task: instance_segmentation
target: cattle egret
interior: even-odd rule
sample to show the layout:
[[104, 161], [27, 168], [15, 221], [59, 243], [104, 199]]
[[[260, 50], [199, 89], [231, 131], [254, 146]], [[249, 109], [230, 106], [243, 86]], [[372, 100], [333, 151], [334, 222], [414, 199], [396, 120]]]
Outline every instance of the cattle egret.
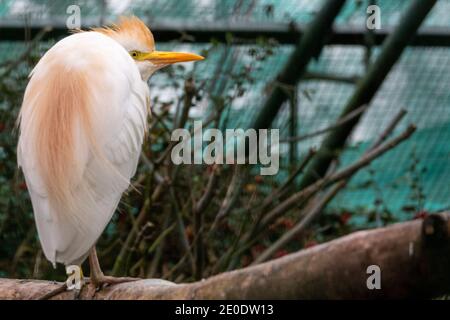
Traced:
[[149, 91], [147, 80], [155, 71], [173, 63], [202, 60], [201, 56], [189, 53], [155, 51], [154, 36], [142, 21], [134, 17], [120, 19], [117, 25], [77, 32], [61, 40], [45, 53], [30, 75], [19, 117], [20, 135], [18, 145], [18, 164], [22, 168], [31, 198], [39, 237], [45, 256], [54, 266], [58, 263], [80, 266], [88, 255], [91, 269], [90, 281], [96, 286], [106, 283], [123, 282], [124, 278], [105, 277], [100, 269], [95, 250], [95, 244], [111, 218], [136, 169], [147, 125], [147, 117], [149, 110]]

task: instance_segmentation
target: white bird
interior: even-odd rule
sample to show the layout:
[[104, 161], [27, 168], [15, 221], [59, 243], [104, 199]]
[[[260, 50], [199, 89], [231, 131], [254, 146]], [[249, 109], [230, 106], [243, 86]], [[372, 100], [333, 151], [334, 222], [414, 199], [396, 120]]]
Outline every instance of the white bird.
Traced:
[[100, 269], [95, 250], [95, 244], [111, 218], [136, 169], [146, 129], [149, 109], [149, 90], [147, 81], [154, 72], [172, 63], [199, 60], [204, 58], [196, 54], [156, 51], [152, 33], [140, 19], [133, 17], [120, 19], [118, 25], [78, 32], [61, 40], [45, 53], [30, 75], [19, 117], [20, 135], [18, 145], [18, 164], [22, 168], [31, 198], [39, 237], [45, 256], [52, 264], [79, 265], [90, 255], [91, 282], [97, 285], [107, 282], [114, 283], [114, 278], [104, 276]]

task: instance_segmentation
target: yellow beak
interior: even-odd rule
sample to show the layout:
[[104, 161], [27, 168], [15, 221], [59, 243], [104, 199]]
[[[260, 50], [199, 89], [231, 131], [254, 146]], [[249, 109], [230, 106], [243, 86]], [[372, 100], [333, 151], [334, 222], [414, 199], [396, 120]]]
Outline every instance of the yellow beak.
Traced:
[[147, 60], [155, 64], [162, 64], [166, 65], [181, 62], [186, 62], [193, 61], [204, 60], [204, 57], [192, 53], [174, 52], [155, 51], [148, 53], [144, 57], [143, 55], [143, 60]]

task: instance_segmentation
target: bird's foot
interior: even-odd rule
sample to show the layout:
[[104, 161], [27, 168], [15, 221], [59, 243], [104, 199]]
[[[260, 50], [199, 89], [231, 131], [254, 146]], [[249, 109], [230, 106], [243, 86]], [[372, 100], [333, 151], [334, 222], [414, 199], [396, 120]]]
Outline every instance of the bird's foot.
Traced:
[[100, 287], [104, 285], [111, 285], [140, 280], [140, 278], [126, 277], [117, 277], [101, 275], [93, 279], [92, 277], [89, 282], [98, 287]]
[[96, 292], [102, 289], [104, 285], [111, 285], [140, 280], [141, 279], [129, 277], [119, 277], [105, 276], [101, 270], [96, 251], [94, 246], [91, 250], [89, 256], [89, 262], [91, 274], [90, 275], [89, 284], [88, 288], [90, 297], [93, 298]]
[[93, 297], [94, 297], [96, 292], [99, 291], [108, 285], [112, 285], [140, 280], [142, 280], [140, 278], [126, 277], [118, 277], [106, 276], [102, 274], [95, 277], [90, 277], [92, 278], [87, 279], [88, 287], [88, 296]]

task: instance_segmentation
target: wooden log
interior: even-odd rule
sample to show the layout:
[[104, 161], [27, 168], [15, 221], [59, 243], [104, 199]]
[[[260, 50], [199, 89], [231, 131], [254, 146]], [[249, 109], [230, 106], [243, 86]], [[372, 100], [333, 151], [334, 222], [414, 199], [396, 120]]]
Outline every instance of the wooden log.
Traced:
[[[347, 236], [258, 265], [217, 275], [205, 280], [187, 284], [173, 284], [164, 280], [150, 279], [114, 285], [103, 289], [91, 296], [86, 287], [81, 289], [80, 299], [268, 299], [372, 299], [431, 298], [450, 292], [450, 214], [441, 214], [430, 216], [423, 220], [416, 220], [397, 224], [383, 228], [356, 232]], [[0, 299], [36, 299], [61, 285], [50, 281], [34, 280], [0, 279]], [[371, 265], [379, 266], [381, 273], [381, 289], [368, 289], [367, 280], [371, 275], [366, 272]], [[74, 293], [66, 291], [52, 298], [56, 299], [73, 299]]]

